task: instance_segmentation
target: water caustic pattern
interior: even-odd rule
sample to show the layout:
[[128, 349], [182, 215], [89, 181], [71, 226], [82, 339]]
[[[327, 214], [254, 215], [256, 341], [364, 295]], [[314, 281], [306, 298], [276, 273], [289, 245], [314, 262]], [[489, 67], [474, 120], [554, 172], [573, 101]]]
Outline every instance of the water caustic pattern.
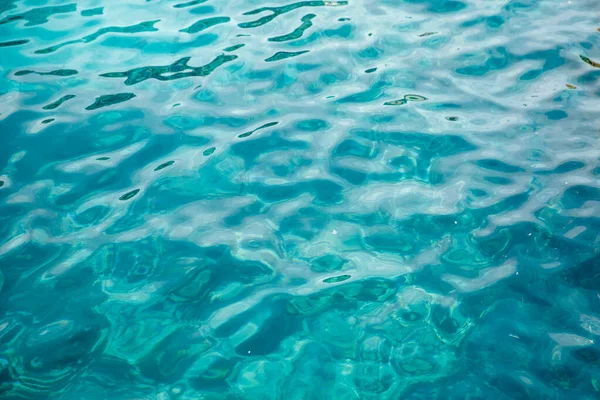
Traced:
[[121, 1], [9, 0], [0, 4], [0, 399], [41, 399], [596, 399], [600, 392], [600, 12], [597, 0], [381, 0], [305, 1], [127, 0]]

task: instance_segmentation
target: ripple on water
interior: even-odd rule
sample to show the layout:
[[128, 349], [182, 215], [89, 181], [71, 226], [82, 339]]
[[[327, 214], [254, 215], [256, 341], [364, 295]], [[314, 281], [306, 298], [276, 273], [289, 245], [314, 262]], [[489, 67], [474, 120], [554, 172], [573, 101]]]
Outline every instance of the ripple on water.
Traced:
[[428, 0], [218, 2], [205, 0], [41, 4], [0, 0], [0, 99], [0, 398], [127, 399], [263, 398], [267, 399], [528, 398], [584, 399], [598, 397], [600, 256], [599, 251], [600, 157], [598, 127], [599, 37], [594, 0], [551, 2]]

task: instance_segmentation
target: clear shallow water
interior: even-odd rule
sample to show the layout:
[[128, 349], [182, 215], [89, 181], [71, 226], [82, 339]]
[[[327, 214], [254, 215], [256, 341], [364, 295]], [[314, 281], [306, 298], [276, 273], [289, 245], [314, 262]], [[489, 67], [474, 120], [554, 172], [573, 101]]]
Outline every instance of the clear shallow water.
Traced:
[[260, 1], [137, 1], [1, 1], [0, 11], [0, 397], [8, 399], [430, 399], [597, 398], [600, 388], [600, 180], [600, 59], [599, 4], [594, 0], [549, 1], [441, 0], [264, 2]]

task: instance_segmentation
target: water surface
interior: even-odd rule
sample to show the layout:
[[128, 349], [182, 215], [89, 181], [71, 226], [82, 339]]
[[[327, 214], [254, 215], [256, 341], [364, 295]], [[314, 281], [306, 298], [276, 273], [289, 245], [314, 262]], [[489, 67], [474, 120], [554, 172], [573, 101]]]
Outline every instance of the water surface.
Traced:
[[264, 1], [168, 0], [78, 1], [0, 0], [0, 397], [4, 399], [541, 399], [596, 399], [600, 394], [600, 126], [600, 3], [594, 0], [408, 0]]

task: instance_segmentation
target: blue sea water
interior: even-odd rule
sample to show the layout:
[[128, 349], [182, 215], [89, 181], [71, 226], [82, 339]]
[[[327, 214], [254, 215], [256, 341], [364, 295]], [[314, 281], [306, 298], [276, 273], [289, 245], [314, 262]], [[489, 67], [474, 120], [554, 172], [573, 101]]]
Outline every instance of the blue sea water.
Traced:
[[598, 399], [600, 392], [600, 3], [595, 0], [123, 0], [0, 0], [0, 399], [286, 399]]

